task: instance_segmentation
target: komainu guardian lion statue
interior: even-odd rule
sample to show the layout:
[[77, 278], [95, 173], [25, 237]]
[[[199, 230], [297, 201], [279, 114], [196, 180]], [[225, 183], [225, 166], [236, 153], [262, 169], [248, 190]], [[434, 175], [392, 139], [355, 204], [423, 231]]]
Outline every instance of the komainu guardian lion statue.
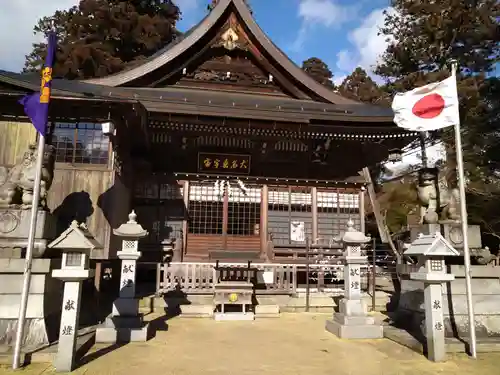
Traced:
[[[0, 167], [0, 207], [6, 207], [19, 206], [22, 208], [30, 208], [32, 204], [35, 177], [36, 173], [36, 166], [37, 152], [36, 145], [30, 145], [28, 150], [23, 156], [22, 160], [10, 169], [4, 167]], [[55, 160], [55, 148], [50, 145], [46, 145], [42, 167], [42, 177], [40, 193], [40, 206], [45, 209], [46, 205], [47, 192], [52, 184]]]
[[451, 221], [456, 222], [460, 220], [459, 207], [459, 194], [458, 189], [449, 189], [443, 184], [439, 184], [439, 172], [437, 168], [424, 168], [419, 171], [418, 197], [422, 208], [422, 223], [427, 224], [434, 224]]

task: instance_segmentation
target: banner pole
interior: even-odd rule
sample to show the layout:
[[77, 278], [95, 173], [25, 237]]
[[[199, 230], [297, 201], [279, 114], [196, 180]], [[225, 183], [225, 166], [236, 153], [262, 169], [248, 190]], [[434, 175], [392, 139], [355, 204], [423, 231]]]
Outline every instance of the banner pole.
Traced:
[[31, 279], [31, 274], [33, 253], [37, 220], [38, 208], [40, 200], [40, 191], [42, 172], [42, 168], [44, 156], [45, 138], [40, 132], [38, 135], [38, 143], [35, 178], [31, 211], [30, 226], [28, 236], [28, 241], [26, 253], [23, 285], [17, 325], [16, 336], [12, 368], [15, 370], [19, 368], [21, 364], [20, 362], [21, 348], [23, 340], [26, 313], [28, 302], [29, 291]]
[[[468, 224], [466, 203], [465, 180], [460, 124], [459, 120], [454, 126], [455, 134], [456, 156], [457, 161], [458, 179], [458, 185], [460, 197], [460, 213], [463, 238], [464, 265], [466, 288], [469, 327], [469, 347], [471, 358], [477, 358], [476, 343], [476, 337], [474, 311], [472, 296], [470, 261], [470, 254], [468, 238]], [[457, 62], [452, 60], [452, 76], [456, 79]]]

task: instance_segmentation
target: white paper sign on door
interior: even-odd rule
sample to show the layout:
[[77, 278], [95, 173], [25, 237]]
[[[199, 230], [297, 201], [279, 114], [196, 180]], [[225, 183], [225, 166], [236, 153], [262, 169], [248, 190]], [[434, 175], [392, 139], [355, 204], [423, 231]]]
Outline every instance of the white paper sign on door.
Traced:
[[304, 222], [294, 221], [292, 221], [290, 225], [291, 225], [290, 229], [291, 231], [290, 240], [296, 242], [304, 242], [305, 240], [305, 226]]

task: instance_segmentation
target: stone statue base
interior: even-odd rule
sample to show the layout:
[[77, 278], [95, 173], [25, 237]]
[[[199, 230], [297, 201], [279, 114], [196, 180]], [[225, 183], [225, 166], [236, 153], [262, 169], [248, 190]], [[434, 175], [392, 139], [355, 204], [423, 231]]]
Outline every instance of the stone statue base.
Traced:
[[[459, 251], [462, 251], [463, 247], [463, 239], [461, 223], [459, 222], [450, 222], [441, 222], [437, 224], [426, 224], [411, 226], [410, 229], [410, 242], [415, 241], [420, 233], [425, 235], [440, 232], [447, 241], [449, 241], [451, 245]], [[468, 225], [468, 243], [470, 249], [481, 249], [482, 247], [480, 227], [479, 225]]]
[[[60, 281], [51, 277], [51, 269], [60, 267], [60, 259], [33, 259], [31, 285], [29, 292], [23, 347], [27, 349], [32, 350], [56, 341], [58, 337], [59, 330], [63, 287]], [[25, 259], [0, 259], [0, 345], [14, 346], [22, 290]]]
[[[0, 258], [23, 258], [25, 249], [27, 246], [27, 241], [30, 227], [31, 213], [31, 209], [7, 208], [0, 208]], [[33, 252], [33, 258], [41, 258], [44, 254], [49, 240], [53, 239], [56, 235], [56, 219], [52, 214], [46, 211], [39, 210], [37, 214], [37, 222], [35, 232], [35, 244]]]
[[375, 319], [367, 314], [367, 308], [365, 300], [359, 299], [349, 300], [344, 298], [340, 301], [339, 308], [339, 313], [335, 313], [333, 320], [327, 320], [325, 328], [327, 331], [334, 334], [340, 338], [347, 339], [374, 339], [383, 338], [383, 326], [375, 324]]
[[[496, 337], [500, 339], [500, 266], [477, 266], [471, 265], [472, 287], [477, 339]], [[452, 265], [449, 272], [455, 275], [455, 280], [444, 284], [442, 289], [445, 336], [462, 338], [467, 341], [469, 334], [467, 300], [464, 267]], [[395, 325], [421, 337], [425, 337], [424, 295], [423, 282], [408, 280], [408, 273], [412, 270], [408, 269], [401, 273], [401, 294], [397, 310], [391, 315]]]

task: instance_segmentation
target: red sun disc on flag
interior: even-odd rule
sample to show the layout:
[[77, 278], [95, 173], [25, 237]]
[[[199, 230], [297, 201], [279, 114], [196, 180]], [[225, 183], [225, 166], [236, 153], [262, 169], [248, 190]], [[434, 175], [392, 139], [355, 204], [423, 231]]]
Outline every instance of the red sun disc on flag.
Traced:
[[430, 119], [435, 118], [441, 114], [445, 107], [445, 101], [443, 97], [437, 93], [433, 93], [425, 96], [418, 100], [415, 104], [412, 109], [412, 113], [416, 116], [423, 119]]

